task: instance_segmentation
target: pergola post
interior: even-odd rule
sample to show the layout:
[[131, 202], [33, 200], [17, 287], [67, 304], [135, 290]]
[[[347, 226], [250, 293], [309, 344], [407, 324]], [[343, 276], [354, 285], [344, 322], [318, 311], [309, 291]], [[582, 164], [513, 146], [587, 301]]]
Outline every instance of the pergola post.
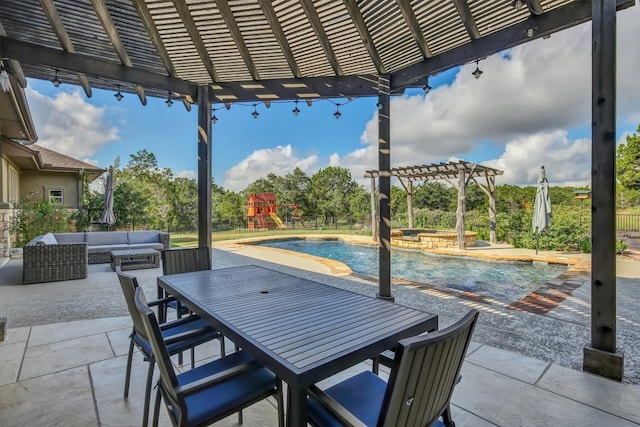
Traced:
[[211, 104], [209, 100], [209, 86], [199, 86], [198, 89], [198, 201], [198, 243], [200, 247], [211, 247], [211, 234], [212, 230], [211, 221], [211, 184], [212, 180], [211, 165], [212, 153], [211, 120]]
[[496, 230], [497, 226], [496, 201], [495, 190], [495, 176], [487, 176], [487, 181], [489, 196], [489, 218], [490, 244], [495, 245], [497, 242]]
[[464, 220], [466, 203], [466, 176], [465, 169], [460, 169], [459, 173], [458, 192], [458, 199], [456, 215], [456, 229], [458, 245], [459, 249], [466, 250], [465, 229], [465, 224]]
[[377, 241], [378, 237], [378, 227], [377, 220], [378, 222], [375, 195], [375, 176], [372, 175], [370, 179], [371, 187], [371, 223], [372, 237], [373, 241]]
[[379, 133], [378, 142], [379, 184], [379, 237], [378, 241], [379, 251], [379, 290], [377, 297], [382, 299], [393, 300], [391, 293], [391, 284], [390, 265], [391, 259], [390, 200], [390, 180], [391, 174], [390, 165], [390, 75], [379, 75], [378, 80], [378, 129]]
[[410, 229], [414, 228], [413, 203], [412, 205], [413, 186], [412, 183], [413, 183], [410, 179], [407, 184], [407, 205], [408, 221], [408, 225]]
[[616, 122], [615, 118], [616, 90], [615, 84], [616, 66], [616, 2], [608, 0], [592, 0], [592, 196], [591, 317], [591, 343], [584, 347], [583, 370], [621, 381], [624, 369], [624, 352], [616, 347], [616, 267], [615, 260], [616, 240], [615, 217], [616, 172], [615, 167], [616, 139]]

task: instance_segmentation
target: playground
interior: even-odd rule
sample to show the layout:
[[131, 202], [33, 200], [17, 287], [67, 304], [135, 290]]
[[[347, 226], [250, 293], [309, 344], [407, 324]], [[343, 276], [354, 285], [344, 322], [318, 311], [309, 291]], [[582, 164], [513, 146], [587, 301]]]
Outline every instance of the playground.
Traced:
[[298, 209], [298, 204], [294, 203], [286, 203], [278, 204], [277, 199], [274, 193], [263, 193], [259, 194], [251, 193], [248, 199], [246, 208], [247, 214], [247, 228], [250, 230], [259, 230], [286, 229], [290, 228], [295, 229], [295, 222], [301, 220]]

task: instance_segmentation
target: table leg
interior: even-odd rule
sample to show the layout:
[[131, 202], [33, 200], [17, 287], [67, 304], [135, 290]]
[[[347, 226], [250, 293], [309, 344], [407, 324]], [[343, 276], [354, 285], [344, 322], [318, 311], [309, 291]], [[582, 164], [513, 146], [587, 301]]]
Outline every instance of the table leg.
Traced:
[[305, 427], [307, 424], [307, 412], [306, 389], [299, 390], [298, 388], [289, 386], [288, 395], [287, 422], [287, 427]]

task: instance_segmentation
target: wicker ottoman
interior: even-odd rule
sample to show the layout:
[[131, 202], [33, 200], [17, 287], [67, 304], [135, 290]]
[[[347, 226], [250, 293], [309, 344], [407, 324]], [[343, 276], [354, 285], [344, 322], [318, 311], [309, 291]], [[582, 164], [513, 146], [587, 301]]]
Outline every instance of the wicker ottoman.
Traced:
[[155, 268], [159, 267], [160, 254], [157, 250], [151, 249], [135, 249], [131, 250], [121, 250], [111, 251], [111, 267], [114, 272], [118, 266], [124, 271], [129, 270], [149, 268]]

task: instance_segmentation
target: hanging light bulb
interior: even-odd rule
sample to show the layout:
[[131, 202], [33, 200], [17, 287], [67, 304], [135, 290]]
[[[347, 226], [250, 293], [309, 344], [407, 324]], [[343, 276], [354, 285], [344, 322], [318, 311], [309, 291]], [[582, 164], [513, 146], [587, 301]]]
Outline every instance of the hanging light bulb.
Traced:
[[257, 104], [254, 103], [253, 105], [254, 107], [254, 111], [252, 113], [253, 118], [256, 119], [259, 117], [259, 113], [257, 111]]
[[172, 99], [171, 98], [171, 93], [172, 92], [168, 91], [168, 96], [166, 102], [165, 100], [165, 104], [169, 107], [171, 107], [173, 103]]
[[123, 99], [124, 95], [121, 94], [120, 88], [120, 84], [118, 84], [117, 87], [118, 91], [117, 92], [114, 96], [117, 100], [117, 101], [121, 101]]
[[483, 73], [484, 72], [479, 69], [479, 60], [476, 60], [476, 69], [472, 72], [473, 76], [477, 79], [481, 78], [480, 77]]
[[342, 114], [339, 112], [339, 108], [340, 104], [336, 104], [336, 113], [335, 111], [334, 116], [337, 120], [338, 119], [340, 118]]
[[217, 123], [218, 119], [215, 114], [215, 110], [212, 117], [211, 118], [212, 125], [213, 124]]
[[428, 94], [432, 89], [432, 88], [429, 84], [429, 76], [427, 76], [426, 79], [424, 89], [425, 94]]
[[59, 79], [58, 78], [58, 70], [56, 67], [55, 72], [55, 76], [51, 81], [55, 88], [59, 87], [61, 83]]
[[298, 100], [295, 100], [295, 107], [292, 111], [295, 116], [298, 116], [300, 112], [300, 110], [298, 108]]
[[5, 92], [9, 92], [10, 88], [10, 84], [9, 75], [7, 70], [1, 60], [0, 61], [0, 89]]

